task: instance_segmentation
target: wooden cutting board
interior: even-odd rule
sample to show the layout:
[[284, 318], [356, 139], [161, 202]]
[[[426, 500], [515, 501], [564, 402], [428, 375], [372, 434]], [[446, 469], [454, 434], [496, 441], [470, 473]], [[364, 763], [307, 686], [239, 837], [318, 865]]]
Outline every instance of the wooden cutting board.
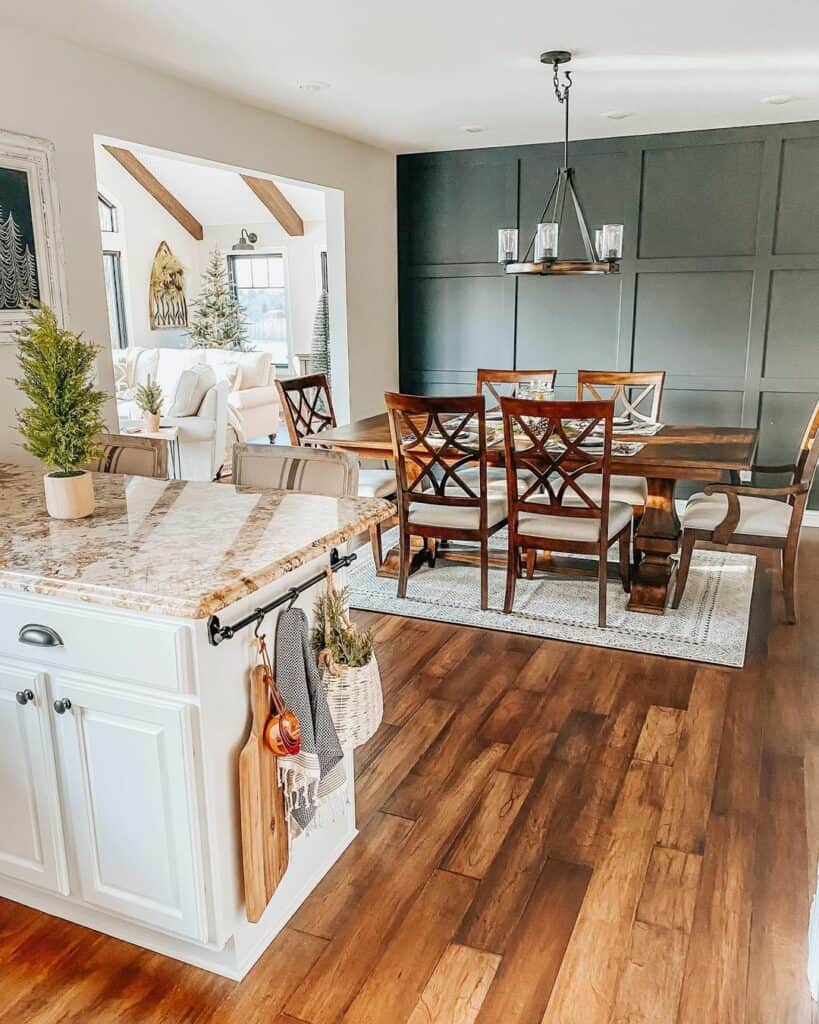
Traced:
[[239, 758], [239, 775], [244, 886], [247, 919], [251, 922], [259, 921], [287, 868], [289, 856], [288, 832], [282, 791], [278, 784], [276, 755], [263, 743], [263, 730], [269, 714], [269, 700], [264, 667], [258, 664], [251, 672], [250, 691], [252, 718], [251, 731]]

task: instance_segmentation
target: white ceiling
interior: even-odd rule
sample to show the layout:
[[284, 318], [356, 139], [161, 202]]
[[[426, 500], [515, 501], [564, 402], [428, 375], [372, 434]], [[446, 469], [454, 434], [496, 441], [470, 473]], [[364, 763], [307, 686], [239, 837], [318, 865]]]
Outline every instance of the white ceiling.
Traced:
[[[660, 0], [593, 0], [565, 5], [534, 0], [421, 0], [400, 4], [386, 0], [317, 0], [302, 4], [277, 0], [245, 0], [233, 9], [216, 0], [29, 0], [15, 17], [31, 25], [264, 106], [399, 152], [525, 143], [559, 138], [562, 117], [552, 96], [549, 72], [538, 63], [540, 50], [564, 47], [576, 51], [572, 127], [574, 137], [632, 134], [819, 118], [819, 4], [807, 0], [689, 0], [684, 4]], [[299, 82], [326, 82], [331, 87], [317, 92], [299, 89]], [[765, 105], [761, 99], [773, 95], [794, 97], [786, 105]], [[601, 115], [614, 110], [631, 115], [613, 121]], [[485, 127], [481, 134], [464, 133], [464, 126]]]
[[[275, 220], [273, 216], [236, 172], [208, 165], [142, 151], [137, 147], [130, 147], [140, 160], [155, 176], [193, 215], [204, 226], [252, 224]], [[325, 221], [324, 192], [320, 189], [301, 186], [275, 179], [276, 184], [304, 221]]]

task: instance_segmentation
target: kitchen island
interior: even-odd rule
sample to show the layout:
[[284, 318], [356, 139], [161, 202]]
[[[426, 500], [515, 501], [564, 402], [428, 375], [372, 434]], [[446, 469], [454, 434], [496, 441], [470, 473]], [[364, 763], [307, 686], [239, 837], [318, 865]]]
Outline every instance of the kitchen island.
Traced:
[[[258, 924], [249, 924], [244, 909], [236, 761], [249, 728], [248, 674], [257, 657], [251, 627], [214, 647], [208, 640], [207, 619], [217, 613], [222, 624], [235, 622], [322, 571], [333, 551], [392, 514], [392, 505], [377, 499], [337, 498], [212, 484], [95, 474], [96, 512], [86, 520], [56, 521], [45, 513], [41, 471], [0, 464], [0, 895], [232, 978], [241, 978], [356, 834], [351, 751], [346, 751], [347, 798], [292, 844], [289, 868]], [[266, 617], [262, 629], [273, 643], [276, 612]], [[307, 590], [298, 601], [309, 615], [316, 592]]]

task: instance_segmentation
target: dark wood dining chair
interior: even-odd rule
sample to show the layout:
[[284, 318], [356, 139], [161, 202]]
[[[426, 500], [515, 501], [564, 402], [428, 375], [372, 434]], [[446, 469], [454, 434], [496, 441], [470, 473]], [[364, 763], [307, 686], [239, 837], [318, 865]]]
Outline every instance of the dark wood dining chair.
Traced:
[[793, 464], [771, 466], [753, 465], [752, 471], [759, 474], [790, 475], [791, 481], [787, 486], [761, 487], [722, 483], [708, 485], [703, 492], [692, 495], [687, 502], [682, 519], [683, 531], [681, 552], [672, 607], [678, 608], [685, 592], [693, 551], [698, 540], [722, 546], [734, 544], [780, 550], [786, 623], [795, 624], [797, 620], [795, 585], [795, 574], [800, 531], [806, 506], [819, 461], [819, 402], [817, 402], [805, 431], [796, 460]]
[[[614, 402], [615, 416], [626, 416], [633, 422], [646, 424], [659, 422], [665, 379], [665, 371], [599, 371], [579, 370], [577, 377], [577, 400], [609, 400]], [[643, 514], [648, 493], [647, 481], [643, 478], [615, 474], [611, 479], [611, 498], [631, 504], [635, 518], [635, 531], [640, 518]], [[594, 488], [595, 484], [590, 481], [589, 486]]]
[[[504, 613], [512, 612], [517, 580], [522, 573], [521, 554], [542, 549], [598, 556], [598, 622], [601, 627], [606, 625], [607, 551], [614, 542], [619, 544], [619, 570], [624, 591], [629, 591], [629, 553], [631, 536], [632, 510], [630, 504], [610, 499], [613, 402], [542, 402], [502, 398], [508, 505], [508, 556]], [[588, 493], [586, 481], [599, 477], [599, 496]], [[535, 480], [528, 484], [522, 477], [523, 472], [531, 473]], [[602, 423], [603, 437], [592, 432]], [[596, 440], [596, 447], [584, 447], [584, 442], [591, 444]]]
[[430, 542], [457, 540], [477, 542], [480, 550], [480, 608], [488, 609], [488, 538], [506, 525], [506, 488], [487, 486], [485, 401], [483, 396], [446, 397], [424, 397], [387, 393], [385, 397], [395, 458], [398, 487], [399, 547], [400, 555], [398, 597], [406, 597], [411, 555], [411, 537], [420, 537], [427, 549]]
[[542, 370], [511, 370], [478, 368], [476, 375], [477, 394], [484, 394], [488, 402], [487, 411], [500, 407], [500, 397], [517, 397], [518, 385], [522, 383], [529, 384], [541, 384], [550, 389], [554, 388], [556, 377], [556, 370], [552, 369]]
[[[337, 425], [329, 383], [325, 374], [317, 373], [282, 381], [277, 379], [276, 384], [279, 395], [291, 445], [302, 446], [306, 436], [318, 434]], [[358, 496], [382, 498], [394, 500], [397, 488], [395, 471], [385, 462], [383, 469], [359, 469]], [[395, 525], [393, 519], [371, 526], [369, 532], [375, 566], [378, 571], [383, 565], [382, 530]]]
[[96, 440], [100, 450], [99, 457], [84, 467], [93, 472], [141, 476], [162, 479], [168, 479], [168, 444], [166, 440], [123, 434], [102, 433], [97, 436]]

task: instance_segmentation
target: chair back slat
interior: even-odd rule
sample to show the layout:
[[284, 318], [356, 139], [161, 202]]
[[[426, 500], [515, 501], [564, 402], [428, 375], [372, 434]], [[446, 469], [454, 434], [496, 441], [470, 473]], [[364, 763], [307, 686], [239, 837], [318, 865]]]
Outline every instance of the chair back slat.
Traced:
[[791, 519], [791, 530], [799, 531], [810, 494], [819, 463], [819, 401], [817, 401], [805, 430], [794, 466], [793, 483], [808, 483], [808, 488], [805, 493], [792, 496], [789, 500], [794, 509]]
[[[591, 399], [596, 401], [609, 400], [615, 402], [615, 415], [623, 415], [640, 422], [650, 423], [659, 421], [665, 378], [665, 371], [597, 371], [579, 370], [577, 377], [577, 400]], [[601, 393], [601, 389], [608, 389], [606, 394]]]
[[[508, 495], [509, 520], [516, 525], [519, 512], [597, 519], [601, 521], [601, 536], [606, 536], [609, 503], [613, 405], [612, 401], [562, 402], [543, 402], [502, 398], [501, 405], [503, 416]], [[581, 485], [585, 475], [602, 475], [602, 485], [598, 501]], [[597, 435], [602, 443], [600, 450], [590, 451], [582, 444]], [[531, 476], [522, 475], [526, 470]]]
[[553, 389], [556, 377], [556, 370], [552, 369], [542, 370], [507, 370], [478, 368], [476, 378], [476, 388], [477, 394], [494, 399], [494, 403], [488, 404], [491, 410], [499, 407], [501, 397], [517, 397], [518, 385], [522, 383], [541, 384], [548, 389]]
[[239, 488], [253, 489], [264, 488], [319, 494], [334, 497], [352, 497], [358, 495], [358, 461], [352, 453], [303, 446], [239, 443], [233, 448], [233, 482]]
[[282, 381], [277, 379], [275, 383], [278, 391], [291, 445], [302, 446], [304, 437], [321, 432], [336, 425], [331, 393], [326, 375], [322, 373], [317, 373]]
[[95, 438], [100, 449], [100, 456], [85, 467], [94, 472], [141, 476], [167, 480], [168, 474], [168, 441], [134, 435], [102, 433]]
[[[485, 514], [486, 476], [486, 443], [485, 404], [483, 396], [474, 396], [438, 398], [386, 393], [385, 398], [388, 414], [396, 468], [399, 502], [406, 506], [411, 502], [481, 508]], [[479, 485], [463, 476], [463, 469], [479, 466]]]

